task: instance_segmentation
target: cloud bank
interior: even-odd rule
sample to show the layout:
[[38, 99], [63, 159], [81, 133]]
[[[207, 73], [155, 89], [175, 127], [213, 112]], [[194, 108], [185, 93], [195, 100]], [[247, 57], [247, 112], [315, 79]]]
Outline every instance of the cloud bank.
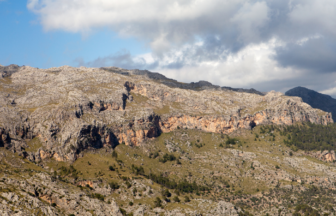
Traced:
[[88, 66], [118, 66], [126, 68], [148, 69], [160, 72], [170, 77], [183, 81], [207, 80], [219, 85], [238, 87], [252, 87], [264, 91], [268, 91], [272, 89], [283, 91], [299, 85], [336, 95], [336, 90], [334, 80], [336, 69], [336, 0], [270, 0], [266, 1], [244, 0], [174, 0], [170, 1], [142, 0], [29, 0], [27, 4], [28, 9], [39, 15], [41, 24], [46, 31], [59, 30], [71, 32], [77, 32], [87, 35], [93, 33], [101, 28], [109, 28], [123, 37], [134, 37], [151, 47], [151, 53], [135, 56], [126, 51], [103, 57], [87, 62], [77, 59], [78, 64]]

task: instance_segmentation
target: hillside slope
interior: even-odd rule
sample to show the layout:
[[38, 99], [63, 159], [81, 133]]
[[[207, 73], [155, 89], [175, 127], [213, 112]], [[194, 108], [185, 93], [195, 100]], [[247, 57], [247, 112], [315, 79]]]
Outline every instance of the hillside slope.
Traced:
[[[206, 89], [202, 91], [174, 88], [158, 83], [141, 75], [123, 75], [127, 70], [115, 69], [117, 73], [101, 69], [61, 67], [43, 70], [24, 66], [10, 76], [1, 79], [0, 107], [0, 133], [3, 137], [0, 143], [8, 148], [14, 148], [33, 161], [39, 161], [45, 158], [54, 158], [60, 161], [74, 161], [83, 150], [90, 148], [114, 147], [121, 143], [133, 146], [138, 146], [148, 138], [152, 138], [179, 128], [196, 128], [206, 132], [229, 133], [241, 128], [250, 129], [259, 124], [290, 124], [307, 121], [318, 124], [326, 124], [332, 121], [330, 114], [310, 107], [299, 98], [287, 97], [279, 93], [271, 92], [264, 96], [255, 94], [218, 89]], [[25, 152], [26, 140], [38, 137], [43, 145], [37, 152]]]
[[[182, 84], [156, 73], [116, 68], [74, 68], [66, 66], [47, 69], [38, 69], [27, 66], [19, 67], [12, 66], [1, 70], [0, 87], [0, 133], [1, 165], [0, 190], [2, 202], [0, 212], [5, 215], [67, 215], [124, 215], [132, 213], [136, 215], [200, 215], [249, 215], [246, 209], [256, 214], [288, 215], [299, 202], [291, 199], [301, 199], [306, 196], [306, 181], [324, 191], [333, 187], [336, 171], [331, 163], [335, 158], [335, 152], [307, 153], [284, 145], [284, 140], [289, 138], [281, 132], [283, 126], [310, 123], [325, 126], [332, 123], [331, 114], [311, 107], [297, 97], [291, 97], [272, 91], [265, 95], [254, 90], [220, 88], [206, 82]], [[330, 204], [334, 204], [329, 193], [325, 197]], [[283, 201], [277, 200], [275, 196], [284, 197]]]

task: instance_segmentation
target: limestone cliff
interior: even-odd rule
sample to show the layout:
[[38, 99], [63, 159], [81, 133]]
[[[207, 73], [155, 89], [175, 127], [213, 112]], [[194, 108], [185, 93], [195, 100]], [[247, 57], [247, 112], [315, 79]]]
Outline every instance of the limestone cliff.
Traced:
[[[74, 161], [87, 149], [105, 148], [110, 149], [121, 143], [128, 145], [140, 145], [147, 139], [155, 138], [161, 134], [180, 128], [196, 128], [203, 131], [218, 133], [230, 133], [240, 128], [249, 129], [261, 124], [290, 124], [307, 121], [318, 124], [327, 124], [333, 122], [331, 114], [311, 107], [297, 97], [289, 97], [277, 92], [270, 92], [266, 95], [241, 91], [232, 91], [227, 88], [205, 88], [201, 89], [175, 88], [143, 74], [136, 74], [130, 71], [117, 68], [102, 69], [90, 68], [74, 68], [66, 66], [47, 69], [40, 69], [25, 66], [4, 71], [0, 83], [0, 145], [17, 152], [32, 161], [38, 161], [49, 158], [61, 161]], [[37, 143], [35, 149], [29, 147], [32, 140]]]

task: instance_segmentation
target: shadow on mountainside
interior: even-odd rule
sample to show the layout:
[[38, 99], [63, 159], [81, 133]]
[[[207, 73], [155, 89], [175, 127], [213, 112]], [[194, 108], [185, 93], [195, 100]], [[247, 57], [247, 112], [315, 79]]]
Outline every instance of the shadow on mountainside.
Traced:
[[285, 95], [290, 96], [294, 96], [301, 97], [303, 101], [304, 102], [310, 105], [311, 107], [320, 109], [326, 112], [331, 112], [332, 114], [333, 120], [335, 123], [336, 119], [336, 99], [332, 98], [331, 96], [319, 93], [313, 90], [308, 89], [304, 87], [295, 87], [295, 88], [288, 90], [285, 94]]

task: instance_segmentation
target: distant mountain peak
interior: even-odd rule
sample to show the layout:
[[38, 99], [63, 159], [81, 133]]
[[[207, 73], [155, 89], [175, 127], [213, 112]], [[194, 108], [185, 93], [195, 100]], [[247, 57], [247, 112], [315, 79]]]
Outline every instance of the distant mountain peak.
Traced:
[[289, 90], [285, 93], [285, 95], [290, 96], [294, 96], [301, 97], [303, 101], [304, 102], [308, 104], [314, 108], [317, 108], [327, 112], [331, 112], [333, 117], [334, 122], [336, 119], [336, 99], [335, 99], [328, 95], [320, 93], [316, 91], [309, 89], [305, 87], [298, 86]]

